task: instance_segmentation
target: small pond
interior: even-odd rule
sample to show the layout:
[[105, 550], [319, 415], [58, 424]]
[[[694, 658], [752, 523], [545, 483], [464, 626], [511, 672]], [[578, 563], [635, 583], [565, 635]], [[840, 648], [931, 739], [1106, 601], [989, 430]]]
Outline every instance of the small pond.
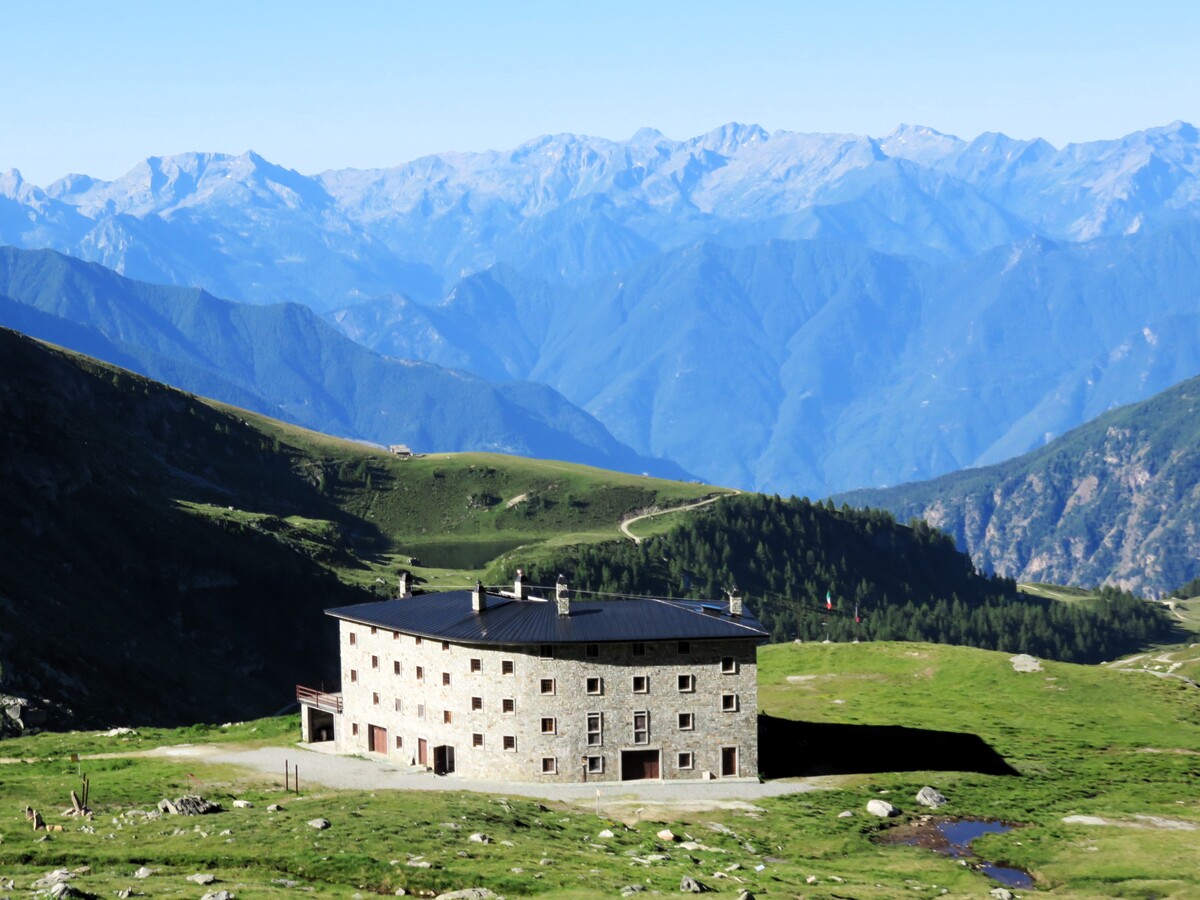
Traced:
[[[977, 838], [987, 834], [1002, 834], [1013, 830], [1016, 826], [1001, 822], [976, 819], [935, 818], [927, 817], [890, 830], [879, 837], [882, 842], [919, 846], [958, 859], [978, 859], [970, 845]], [[999, 866], [987, 861], [981, 860], [970, 865], [974, 868], [1010, 888], [1031, 889], [1035, 886], [1031, 875], [1019, 869]]]
[[401, 551], [419, 560], [419, 564], [425, 567], [455, 569], [480, 569], [502, 554], [531, 542], [530, 541], [509, 539], [476, 541], [464, 540], [405, 544]]

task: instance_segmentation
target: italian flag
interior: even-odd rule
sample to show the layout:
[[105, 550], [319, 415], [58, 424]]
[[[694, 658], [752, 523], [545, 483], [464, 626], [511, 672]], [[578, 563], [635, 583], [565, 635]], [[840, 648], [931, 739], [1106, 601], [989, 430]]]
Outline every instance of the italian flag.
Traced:
[[831, 593], [827, 590], [826, 601], [827, 610], [832, 610], [832, 602]]

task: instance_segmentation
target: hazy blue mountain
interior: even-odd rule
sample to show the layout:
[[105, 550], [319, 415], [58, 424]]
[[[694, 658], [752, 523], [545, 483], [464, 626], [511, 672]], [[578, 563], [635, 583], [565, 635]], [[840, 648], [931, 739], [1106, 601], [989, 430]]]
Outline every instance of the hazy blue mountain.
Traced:
[[[889, 489], [857, 491], [838, 498], [854, 505], [888, 509], [903, 520], [917, 516], [950, 533], [982, 569], [1021, 580], [1090, 586], [1106, 582], [1137, 591], [1162, 594], [1200, 575], [1200, 539], [1195, 526], [1200, 513], [1200, 378], [1192, 378], [1140, 403], [1114, 409], [1031, 453], [997, 464]], [[1194, 326], [1186, 339], [1194, 343], [1200, 334]]]
[[681, 477], [686, 473], [671, 463], [642, 458], [614, 439], [595, 419], [573, 406], [553, 390], [538, 384], [492, 384], [475, 376], [427, 363], [383, 358], [350, 340], [301, 305], [252, 306], [220, 300], [201, 290], [158, 286], [130, 280], [102, 267], [51, 252], [0, 248], [0, 307], [0, 323], [87, 352], [187, 390], [334, 433], [386, 443], [400, 440], [419, 450], [486, 449], [539, 457], [577, 460], [635, 472], [648, 471]]

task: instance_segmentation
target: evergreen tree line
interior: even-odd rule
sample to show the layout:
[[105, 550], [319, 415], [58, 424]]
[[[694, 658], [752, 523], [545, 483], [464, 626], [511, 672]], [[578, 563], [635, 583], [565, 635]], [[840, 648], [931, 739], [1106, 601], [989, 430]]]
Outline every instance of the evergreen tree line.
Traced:
[[1128, 593], [1106, 588], [1097, 602], [1069, 604], [1024, 595], [1011, 579], [980, 575], [947, 535], [918, 520], [902, 527], [887, 511], [851, 509], [803, 499], [742, 495], [723, 500], [662, 535], [636, 544], [623, 542], [569, 548], [529, 569], [531, 583], [549, 585], [562, 572], [573, 588], [618, 594], [711, 598], [736, 585], [775, 640], [902, 640], [950, 643], [1077, 662], [1105, 660], [1165, 634], [1170, 626], [1158, 608]]

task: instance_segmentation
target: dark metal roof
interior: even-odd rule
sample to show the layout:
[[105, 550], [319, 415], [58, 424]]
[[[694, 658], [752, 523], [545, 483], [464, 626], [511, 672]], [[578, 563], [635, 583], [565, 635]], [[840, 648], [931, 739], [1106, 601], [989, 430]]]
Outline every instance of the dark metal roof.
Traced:
[[572, 601], [570, 616], [559, 616], [554, 600], [519, 599], [488, 593], [486, 609], [481, 613], [473, 612], [470, 590], [458, 590], [329, 609], [328, 616], [429, 638], [465, 643], [510, 645], [671, 640], [740, 639], [766, 640], [768, 636], [761, 623], [750, 615], [730, 616], [727, 605], [719, 602], [654, 599], [611, 599], [595, 601]]

